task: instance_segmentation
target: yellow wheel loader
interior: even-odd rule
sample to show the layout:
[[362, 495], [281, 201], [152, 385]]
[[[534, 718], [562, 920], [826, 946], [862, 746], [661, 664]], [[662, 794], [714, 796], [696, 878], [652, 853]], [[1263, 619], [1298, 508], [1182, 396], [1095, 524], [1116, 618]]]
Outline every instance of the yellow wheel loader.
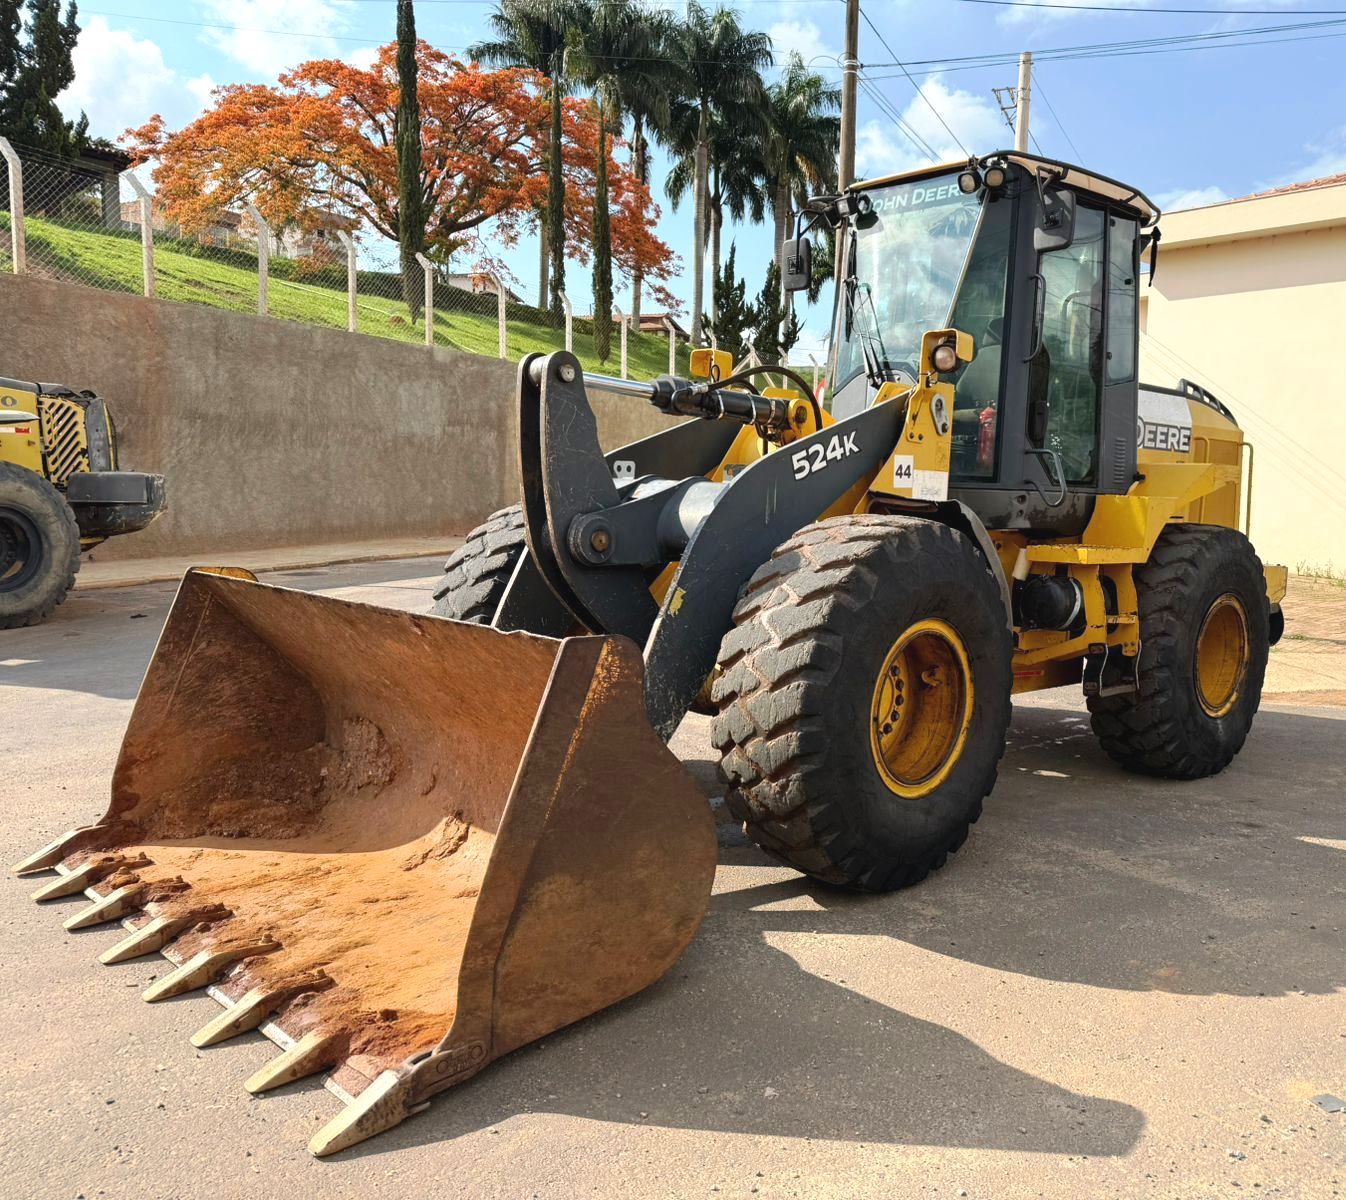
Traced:
[[1003, 151], [962, 163], [868, 182], [807, 205], [784, 258], [788, 286], [808, 284], [812, 228], [830, 224], [843, 246], [826, 411], [789, 369], [736, 369], [719, 352], [696, 352], [692, 379], [599, 383], [687, 421], [604, 455], [579, 362], [569, 353], [526, 356], [518, 370], [520, 506], [497, 514], [449, 560], [432, 615], [406, 614], [259, 584], [241, 570], [203, 568], [186, 576], [136, 701], [103, 817], [17, 864], [19, 874], [54, 871], [34, 898], [86, 894], [68, 929], [121, 920], [126, 928], [103, 962], [162, 952], [174, 966], [144, 993], [149, 1001], [204, 987], [225, 1007], [192, 1039], [199, 1047], [258, 1028], [284, 1051], [246, 1084], [255, 1093], [321, 1070], [348, 1104], [309, 1144], [326, 1155], [390, 1127], [503, 1054], [634, 993], [663, 974], [691, 940], [708, 904], [716, 847], [706, 802], [665, 743], [692, 706], [710, 706], [732, 806], [750, 836], [779, 860], [830, 884], [877, 893], [917, 882], [960, 847], [994, 784], [1015, 692], [1081, 686], [1103, 748], [1125, 768], [1183, 780], [1223, 770], [1243, 744], [1258, 704], [1269, 644], [1279, 635], [1285, 571], [1262, 566], [1239, 525], [1248, 490], [1243, 433], [1218, 400], [1196, 388], [1148, 389], [1137, 378], [1137, 279], [1159, 212], [1138, 190], [1065, 163]]
[[77, 392], [60, 385], [26, 382], [0, 377], [0, 630], [34, 624], [46, 618], [62, 603], [74, 585], [81, 554], [112, 536], [144, 529], [165, 509], [163, 476], [118, 470], [115, 426], [105, 401], [90, 391]]

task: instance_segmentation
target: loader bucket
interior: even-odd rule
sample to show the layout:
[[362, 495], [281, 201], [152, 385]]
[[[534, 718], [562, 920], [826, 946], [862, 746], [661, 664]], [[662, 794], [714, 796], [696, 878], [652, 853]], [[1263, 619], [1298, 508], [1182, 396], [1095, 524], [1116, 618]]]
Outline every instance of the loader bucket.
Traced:
[[16, 866], [20, 874], [56, 868], [37, 899], [83, 891], [95, 902], [65, 922], [70, 929], [123, 918], [129, 933], [101, 956], [108, 963], [159, 950], [176, 966], [144, 993], [152, 1001], [204, 986], [226, 1008], [192, 1038], [200, 1046], [258, 1028], [285, 1051], [246, 1083], [255, 1093], [322, 1070], [347, 1105], [309, 1144], [315, 1155], [336, 1152], [399, 1122], [434, 1093], [464, 1080], [501, 1055], [629, 996], [667, 972], [695, 933], [707, 906], [716, 853], [712, 820], [698, 788], [644, 718], [641, 656], [625, 638], [547, 639], [259, 585], [243, 572], [197, 571], [185, 577], [140, 690], [113, 778], [110, 808], [98, 824], [68, 835]]

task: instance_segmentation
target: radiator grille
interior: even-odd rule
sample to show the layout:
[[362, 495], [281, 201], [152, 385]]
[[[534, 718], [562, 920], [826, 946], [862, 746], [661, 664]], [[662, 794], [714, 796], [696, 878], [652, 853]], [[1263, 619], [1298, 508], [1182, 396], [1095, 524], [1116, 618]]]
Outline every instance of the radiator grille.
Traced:
[[89, 457], [84, 408], [78, 401], [69, 398], [45, 396], [40, 400], [43, 449], [51, 482], [62, 487], [74, 473], [89, 470]]

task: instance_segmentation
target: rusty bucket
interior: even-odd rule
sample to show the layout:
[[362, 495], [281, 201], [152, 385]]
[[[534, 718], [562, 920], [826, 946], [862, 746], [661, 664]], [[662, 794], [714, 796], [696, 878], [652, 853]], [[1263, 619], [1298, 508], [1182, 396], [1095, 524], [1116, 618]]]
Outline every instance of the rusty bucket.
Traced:
[[69, 929], [122, 919], [129, 933], [101, 956], [108, 963], [160, 951], [176, 966], [144, 993], [150, 1001], [205, 987], [226, 1008], [192, 1038], [198, 1047], [258, 1028], [284, 1051], [246, 1083], [254, 1094], [322, 1070], [347, 1105], [309, 1143], [315, 1155], [339, 1151], [396, 1124], [437, 1092], [470, 1077], [497, 1057], [633, 994], [665, 973], [691, 940], [706, 910], [716, 857], [712, 821], [699, 789], [644, 719], [641, 657], [632, 642], [613, 637], [542, 638], [260, 585], [243, 571], [197, 570], [185, 577], [140, 691], [113, 777], [110, 807], [100, 823], [71, 833], [14, 867], [19, 874], [56, 869], [35, 900], [86, 892], [94, 903], [65, 922]]

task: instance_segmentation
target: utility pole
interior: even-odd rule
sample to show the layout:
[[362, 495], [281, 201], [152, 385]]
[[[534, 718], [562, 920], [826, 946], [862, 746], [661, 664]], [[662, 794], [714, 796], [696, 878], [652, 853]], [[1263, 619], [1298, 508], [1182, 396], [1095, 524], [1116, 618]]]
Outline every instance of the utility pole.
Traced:
[[1031, 95], [1032, 53], [1026, 51], [1021, 53], [1019, 63], [1018, 85], [1016, 90], [1015, 149], [1020, 152], [1027, 152], [1029, 148], [1029, 128]]
[[[859, 65], [858, 50], [860, 12], [860, 0], [846, 0], [845, 45], [841, 64], [843, 68], [838, 173], [839, 190], [844, 191], [855, 178], [855, 145], [857, 82]], [[834, 277], [839, 281], [843, 276], [842, 266], [845, 252], [845, 238], [839, 233], [835, 240]]]
[[845, 43], [842, 62], [843, 71], [840, 128], [840, 151], [838, 169], [838, 185], [842, 191], [854, 180], [856, 115], [860, 5], [859, 0], [846, 0]]

